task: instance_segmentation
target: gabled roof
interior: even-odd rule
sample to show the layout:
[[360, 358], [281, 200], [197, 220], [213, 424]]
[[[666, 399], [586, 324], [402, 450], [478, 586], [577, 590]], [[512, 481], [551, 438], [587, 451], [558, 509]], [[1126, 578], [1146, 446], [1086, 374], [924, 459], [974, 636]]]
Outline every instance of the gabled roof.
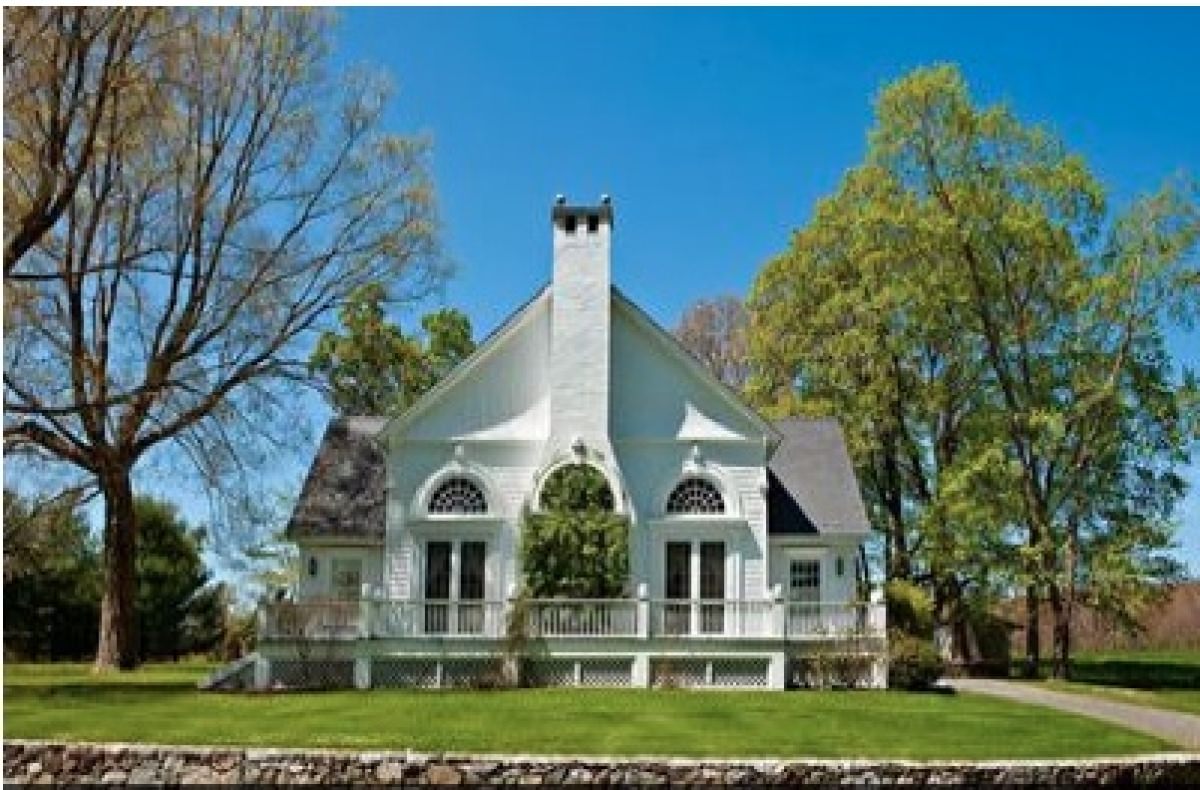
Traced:
[[[861, 535], [870, 529], [840, 427], [834, 419], [791, 418], [773, 423], [782, 439], [768, 467], [768, 527], [771, 535]], [[323, 438], [286, 531], [291, 539], [317, 539], [381, 541], [385, 532], [386, 456], [373, 439], [388, 421], [383, 417], [342, 417], [331, 422]]]
[[869, 531], [869, 523], [840, 425], [834, 418], [789, 418], [773, 423], [783, 438], [768, 465], [768, 532], [773, 535], [861, 534]]
[[678, 359], [697, 376], [708, 384], [724, 400], [738, 412], [742, 414], [768, 438], [773, 448], [782, 438], [776, 428], [745, 402], [739, 394], [719, 379], [689, 351], [684, 347], [674, 335], [663, 328], [636, 303], [614, 286], [612, 292], [614, 306], [620, 306], [655, 337], [666, 350]]
[[323, 437], [285, 533], [290, 539], [313, 538], [382, 541], [385, 533], [386, 461], [384, 452], [373, 439], [388, 421], [384, 417], [339, 417], [330, 423]]
[[468, 375], [479, 363], [512, 335], [537, 304], [547, 297], [551, 289], [550, 284], [546, 283], [534, 295], [512, 313], [479, 343], [473, 352], [452, 369], [448, 375], [426, 392], [397, 416], [383, 419], [379, 429], [379, 433], [390, 432], [409, 423], [435, 403], [442, 394]]

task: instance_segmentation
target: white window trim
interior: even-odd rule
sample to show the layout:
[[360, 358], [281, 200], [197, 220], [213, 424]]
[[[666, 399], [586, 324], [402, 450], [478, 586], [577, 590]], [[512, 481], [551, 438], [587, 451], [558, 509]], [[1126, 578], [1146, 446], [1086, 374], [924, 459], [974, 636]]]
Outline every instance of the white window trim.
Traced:
[[[329, 579], [330, 597], [339, 600], [360, 600], [362, 596], [362, 588], [365, 577], [365, 559], [360, 556], [340, 556], [334, 555], [329, 557]], [[340, 586], [338, 580], [339, 565], [343, 566], [352, 565], [357, 566], [358, 582], [350, 597], [344, 597], [339, 594]]]
[[[740, 495], [736, 487], [730, 484], [728, 477], [724, 470], [709, 461], [700, 466], [688, 461], [678, 473], [655, 492], [655, 514], [659, 520], [668, 521], [704, 522], [709, 521], [745, 521]], [[668, 513], [667, 506], [671, 495], [678, 485], [691, 477], [710, 482], [721, 495], [725, 508], [723, 513], [683, 514]]]
[[[410, 507], [411, 516], [406, 520], [415, 522], [430, 521], [445, 522], [500, 521], [504, 520], [503, 500], [485, 472], [476, 466], [456, 459], [443, 466], [427, 477], [417, 490]], [[434, 513], [429, 511], [429, 504], [434, 493], [446, 482], [457, 477], [467, 479], [476, 485], [482, 493], [486, 504], [486, 513]]]
[[698, 534], [694, 533], [674, 534], [666, 533], [660, 536], [656, 552], [656, 560], [659, 566], [655, 574], [659, 582], [655, 598], [666, 600], [667, 575], [666, 571], [667, 547], [669, 543], [690, 543], [689, 556], [689, 600], [696, 601], [702, 600], [700, 596], [701, 570], [701, 543], [722, 542], [725, 548], [725, 591], [723, 600], [738, 600], [743, 597], [738, 593], [742, 588], [743, 562], [741, 552], [736, 542], [721, 533]]
[[830, 546], [788, 546], [781, 547], [783, 555], [783, 588], [782, 592], [785, 600], [790, 600], [790, 580], [791, 564], [793, 560], [805, 560], [817, 562], [819, 567], [818, 603], [824, 603], [830, 600], [829, 575], [832, 571], [829, 566]]
[[431, 542], [446, 542], [451, 544], [450, 559], [449, 601], [454, 602], [461, 600], [459, 594], [462, 543], [467, 542], [481, 542], [485, 544], [484, 559], [484, 601], [492, 600], [496, 597], [494, 588], [497, 580], [497, 559], [495, 539], [488, 533], [458, 533], [451, 535], [439, 534], [435, 531], [423, 531], [414, 535], [413, 558], [410, 589], [410, 600], [425, 600], [426, 565], [428, 552], [427, 545]]

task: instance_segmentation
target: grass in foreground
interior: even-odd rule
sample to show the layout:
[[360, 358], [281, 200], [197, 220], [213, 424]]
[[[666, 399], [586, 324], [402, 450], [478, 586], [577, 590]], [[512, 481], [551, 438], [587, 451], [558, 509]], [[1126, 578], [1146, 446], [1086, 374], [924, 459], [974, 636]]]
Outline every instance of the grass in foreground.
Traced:
[[158, 665], [128, 675], [95, 677], [82, 665], [5, 666], [4, 737], [195, 744], [377, 748], [500, 753], [778, 757], [954, 759], [1047, 758], [1170, 751], [1173, 747], [1156, 739], [1087, 719], [981, 696], [874, 692], [719, 693], [630, 690], [535, 690], [480, 692], [383, 691], [268, 694], [218, 694], [198, 692], [194, 686], [204, 667]]

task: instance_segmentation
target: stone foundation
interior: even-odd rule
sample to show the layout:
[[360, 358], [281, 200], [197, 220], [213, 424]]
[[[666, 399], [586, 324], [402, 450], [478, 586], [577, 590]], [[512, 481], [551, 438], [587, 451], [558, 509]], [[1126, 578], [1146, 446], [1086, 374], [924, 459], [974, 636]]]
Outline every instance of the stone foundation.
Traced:
[[105, 784], [292, 784], [296, 783], [513, 784], [760, 784], [771, 785], [804, 783], [943, 784], [1151, 784], [1192, 785], [1200, 783], [1200, 755], [1159, 755], [1094, 760], [969, 763], [964, 762], [778, 761], [679, 760], [428, 755], [405, 752], [350, 752], [327, 750], [179, 747], [113, 744], [96, 745], [7, 740], [4, 745], [4, 783]]

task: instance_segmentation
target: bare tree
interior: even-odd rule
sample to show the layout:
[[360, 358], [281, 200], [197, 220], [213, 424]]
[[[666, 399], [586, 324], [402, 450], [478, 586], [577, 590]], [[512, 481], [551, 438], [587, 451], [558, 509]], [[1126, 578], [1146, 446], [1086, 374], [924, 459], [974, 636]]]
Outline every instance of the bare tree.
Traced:
[[747, 336], [747, 312], [741, 300], [734, 295], [723, 295], [711, 300], [699, 300], [688, 307], [674, 333], [679, 342], [709, 368], [720, 381], [737, 390], [742, 390], [748, 377]]
[[[210, 478], [237, 465], [259, 437], [279, 435], [297, 382], [304, 382], [311, 333], [361, 285], [380, 281], [398, 300], [425, 294], [443, 275], [434, 246], [435, 216], [424, 141], [387, 134], [380, 128], [388, 90], [376, 78], [360, 73], [330, 77], [325, 72], [330, 18], [318, 12], [282, 9], [183, 9], [155, 12], [137, 26], [119, 80], [94, 82], [78, 99], [84, 116], [106, 90], [97, 147], [83, 160], [77, 186], [25, 247], [13, 243], [22, 224], [6, 215], [6, 291], [19, 287], [23, 298], [10, 301], [5, 330], [5, 446], [74, 466], [93, 479], [105, 501], [104, 551], [105, 580], [97, 668], [132, 667], [138, 662], [133, 628], [135, 521], [131, 475], [139, 460], [159, 446], [177, 446]], [[6, 145], [28, 153], [47, 150], [48, 122], [10, 123], [6, 97]], [[57, 11], [46, 11], [50, 22], [27, 21], [50, 47], [84, 47], [75, 28], [55, 22]], [[5, 187], [42, 179], [40, 155], [5, 157]], [[105, 35], [97, 35], [76, 62], [104, 62]], [[27, 72], [34, 92], [54, 92], [37, 79], [62, 79], [50, 68]], [[38, 113], [39, 101], [11, 109]], [[67, 132], [72, 151], [79, 143], [79, 131]], [[5, 59], [10, 59], [10, 30], [6, 26]]]
[[4, 264], [6, 277], [26, 253], [62, 218], [98, 154], [107, 148], [123, 145], [140, 119], [131, 102], [122, 102], [124, 90], [136, 81], [136, 50], [146, 42], [155, 13], [153, 9], [12, 7], [4, 14], [5, 136], [6, 176], [4, 186]]

